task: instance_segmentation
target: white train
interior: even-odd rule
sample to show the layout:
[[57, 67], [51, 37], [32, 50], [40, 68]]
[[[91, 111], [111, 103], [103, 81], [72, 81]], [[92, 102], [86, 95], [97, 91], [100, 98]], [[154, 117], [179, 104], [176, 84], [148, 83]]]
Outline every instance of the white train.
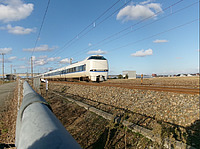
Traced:
[[57, 80], [69, 80], [76, 79], [82, 81], [97, 81], [95, 82], [105, 81], [107, 80], [108, 72], [108, 63], [107, 59], [102, 56], [98, 55], [93, 55], [80, 62], [74, 63], [68, 66], [64, 67], [41, 74], [38, 77], [42, 78], [40, 79]]

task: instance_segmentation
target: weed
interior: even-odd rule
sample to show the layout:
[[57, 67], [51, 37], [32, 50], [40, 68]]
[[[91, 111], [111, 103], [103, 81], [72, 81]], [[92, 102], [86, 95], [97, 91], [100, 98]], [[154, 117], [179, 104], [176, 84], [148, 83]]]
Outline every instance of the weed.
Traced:
[[8, 129], [4, 129], [3, 128], [2, 133], [8, 133]]

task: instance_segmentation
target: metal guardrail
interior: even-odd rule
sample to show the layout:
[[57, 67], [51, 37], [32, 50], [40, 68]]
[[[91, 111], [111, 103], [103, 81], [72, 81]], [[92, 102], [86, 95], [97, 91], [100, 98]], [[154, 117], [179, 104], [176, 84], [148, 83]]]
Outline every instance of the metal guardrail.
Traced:
[[25, 81], [23, 85], [23, 101], [19, 111], [18, 112], [16, 128], [16, 137], [15, 144], [18, 149], [69, 149], [78, 149], [82, 148], [80, 146], [75, 140], [66, 130], [64, 127], [52, 112], [50, 107], [43, 97], [38, 94], [31, 88], [29, 84]]

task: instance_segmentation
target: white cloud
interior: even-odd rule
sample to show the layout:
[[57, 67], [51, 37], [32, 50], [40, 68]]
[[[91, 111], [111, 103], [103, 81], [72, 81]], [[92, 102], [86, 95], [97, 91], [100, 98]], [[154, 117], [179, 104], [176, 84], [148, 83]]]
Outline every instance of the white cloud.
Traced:
[[34, 62], [35, 66], [42, 66], [48, 63], [48, 62], [43, 59], [39, 59], [41, 60], [35, 60]]
[[35, 48], [23, 49], [23, 51], [34, 52], [32, 51], [37, 52], [46, 52], [51, 51], [57, 48], [55, 47], [49, 48], [48, 45], [42, 45], [38, 47], [37, 47], [34, 49]]
[[34, 5], [30, 3], [28, 4], [23, 3], [21, 0], [4, 0], [4, 1], [0, 3], [0, 21], [6, 22], [17, 21], [27, 18], [32, 12], [34, 8]]
[[90, 51], [86, 54], [98, 54], [96, 55], [101, 54], [106, 54], [108, 52], [104, 51], [103, 51], [100, 49], [96, 51]]
[[18, 67], [20, 68], [18, 69], [25, 69], [29, 68], [29, 67], [22, 65]]
[[38, 57], [32, 56], [32, 58], [34, 62], [35, 66], [42, 66], [49, 63], [50, 62], [56, 61], [60, 59], [60, 57], [49, 57], [45, 55], [41, 56]]
[[46, 55], [40, 55], [40, 56], [36, 58], [38, 59], [47, 59], [49, 57]]
[[161, 40], [158, 39], [153, 41], [155, 43], [161, 43], [170, 42], [167, 40]]
[[5, 30], [6, 30], [10, 33], [12, 34], [16, 34], [20, 35], [29, 34], [36, 31], [36, 29], [34, 28], [26, 28], [19, 26], [12, 27], [9, 23], [6, 27], [1, 27], [0, 29]]
[[148, 1], [140, 2], [140, 4], [144, 5], [148, 3], [152, 2], [152, 0], [146, 0]]
[[32, 56], [32, 60], [35, 61], [36, 59], [36, 57], [34, 56]]
[[[6, 63], [10, 63], [14, 60], [18, 58], [15, 56], [11, 56], [13, 57], [10, 57], [6, 59], [4, 59], [5, 64]], [[2, 58], [0, 58], [0, 62], [2, 62]]]
[[48, 58], [47, 61], [50, 62], [56, 61], [60, 59], [62, 57], [50, 57], [52, 58]]
[[143, 49], [139, 51], [135, 51], [137, 52], [130, 55], [132, 56], [137, 57], [144, 57], [149, 55], [153, 55], [153, 50], [152, 49], [144, 50]]
[[22, 58], [18, 59], [21, 61], [26, 61], [26, 57], [24, 57]]
[[16, 59], [18, 57], [14, 56], [11, 56], [13, 57], [9, 57], [8, 60], [11, 61]]
[[63, 64], [70, 63], [70, 59], [66, 58], [61, 60], [60, 61], [59, 63]]
[[88, 43], [89, 48], [91, 45], [92, 47], [92, 43]]
[[125, 7], [121, 9], [117, 15], [117, 20], [122, 20], [123, 22], [131, 20], [139, 20], [147, 18], [152, 16], [156, 17], [158, 12], [162, 12], [162, 9], [160, 4], [158, 3], [149, 3], [152, 1], [148, 0], [146, 1], [139, 3], [141, 4], [132, 5], [132, 4]]
[[54, 69], [52, 68], [54, 67], [41, 67], [40, 69], [41, 71], [39, 72], [46, 72]]
[[12, 48], [0, 48], [0, 53], [5, 53], [6, 54], [11, 52], [12, 50]]

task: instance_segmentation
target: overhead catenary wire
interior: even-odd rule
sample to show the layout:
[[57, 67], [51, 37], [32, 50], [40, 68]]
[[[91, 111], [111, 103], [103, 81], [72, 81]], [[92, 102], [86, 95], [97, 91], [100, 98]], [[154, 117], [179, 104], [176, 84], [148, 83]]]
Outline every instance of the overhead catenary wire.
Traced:
[[[169, 9], [170, 8], [171, 10], [172, 6], [173, 6], [179, 3], [184, 0], [179, 0], [178, 2], [175, 3], [174, 4], [169, 6], [170, 6], [162, 10], [166, 10], [168, 8]], [[140, 27], [137, 29], [131, 31], [131, 32], [129, 32], [121, 36], [125, 36], [127, 34], [131, 33], [132, 32], [141, 28], [143, 28], [144, 26], [147, 26], [147, 25], [144, 25], [144, 26]], [[133, 25], [129, 26], [125, 31], [129, 29], [132, 27], [133, 28]], [[91, 46], [90, 47], [87, 47], [87, 49], [97, 45], [97, 44], [94, 45], [94, 44]], [[173, 14], [178, 12], [173, 10], [173, 12], [171, 12]], [[95, 23], [95, 26], [98, 25], [98, 23]], [[118, 32], [118, 33], [116, 33], [117, 34], [123, 33], [120, 31], [120, 33]], [[114, 35], [110, 35], [114, 37], [115, 36], [115, 34]], [[84, 34], [82, 36], [79, 36], [79, 37], [82, 37]], [[141, 24], [138, 22], [138, 24]], [[139, 42], [139, 41], [136, 41], [136, 42]], [[164, 17], [162, 19], [164, 19]], [[152, 21], [151, 23], [153, 23]], [[178, 11], [180, 11], [178, 10]], [[199, 2], [199, 1], [198, 1]], [[157, 20], [156, 20], [157, 21]], [[143, 22], [143, 21], [142, 21]], [[93, 24], [92, 24], [93, 25]], [[135, 24], [134, 24], [135, 25]], [[123, 30], [122, 30], [123, 31]], [[154, 35], [155, 36], [155, 35]], [[76, 37], [77, 37], [77, 36]], [[110, 36], [109, 36], [110, 37]], [[79, 38], [80, 39], [80, 38]], [[110, 38], [109, 38], [110, 39]], [[105, 39], [104, 40], [105, 40]], [[107, 40], [107, 39], [106, 39]], [[98, 42], [99, 43], [99, 42]], [[117, 49], [117, 48], [116, 49]], [[81, 51], [82, 51], [82, 50]]]
[[154, 21], [148, 24], [146, 24], [141, 27], [139, 27], [133, 30], [133, 26], [134, 27], [139, 24], [140, 24], [145, 21], [152, 18], [163, 11], [169, 9], [171, 9], [171, 7], [176, 5], [183, 1], [184, 0], [180, 0], [176, 2], [160, 11], [150, 16], [145, 18], [138, 22], [118, 32], [107, 37], [100, 41], [95, 44], [92, 45], [92, 46], [84, 48], [81, 53], [79, 52], [77, 52], [69, 56], [73, 56], [77, 55], [82, 54], [89, 49], [94, 48], [96, 45], [96, 48], [101, 45], [105, 45], [105, 42], [104, 44], [100, 44], [102, 43], [113, 37], [114, 37], [130, 29], [132, 30], [124, 34], [117, 38], [110, 41], [106, 42], [106, 44], [110, 43], [110, 42], [123, 37], [133, 32], [143, 28], [147, 26], [163, 19], [181, 11], [199, 2], [200, 1], [198, 1], [187, 6], [183, 8], [173, 12], [168, 15]]
[[157, 36], [171, 31], [182, 27], [190, 24], [195, 22], [199, 20], [200, 18], [196, 18], [198, 19], [195, 19], [191, 21], [185, 23], [174, 27], [158, 33], [144, 38], [133, 42], [131, 42], [125, 45], [115, 48], [114, 48], [110, 50], [109, 51], [109, 52], [118, 50], [134, 44], [147, 40]]
[[86, 30], [91, 26], [93, 25], [93, 27], [96, 27], [96, 23], [95, 22], [103, 16], [105, 15], [103, 14], [105, 14], [111, 9], [119, 2], [122, 0], [119, 0], [112, 5], [112, 6], [107, 9], [99, 16], [94, 20], [87, 26], [75, 36], [64, 45], [61, 49], [62, 49], [69, 44], [78, 37]]
[[[129, 29], [134, 27], [139, 24], [140, 24], [145, 21], [154, 17], [160, 13], [161, 13], [165, 10], [169, 9], [174, 6], [178, 4], [183, 1], [185, 0], [178, 0], [178, 1], [167, 7], [160, 11], [159, 11], [152, 15], [143, 19], [136, 23], [116, 33], [112, 35], [111, 35], [108, 37], [102, 40], [96, 44], [95, 45], [102, 43], [103, 42], [106, 40], [107, 40], [123, 32], [128, 30]], [[125, 4], [115, 11], [110, 15], [103, 20], [98, 24], [97, 25], [101, 24], [102, 23], [106, 20], [111, 16], [114, 14], [129, 3], [130, 1], [126, 2]], [[77, 41], [88, 33], [94, 29], [95, 28], [91, 28], [91, 29], [81, 36]], [[83, 50], [89, 49], [94, 46], [93, 44], [91, 47], [88, 47]], [[71, 46], [70, 44], [67, 48]], [[56, 55], [58, 52], [57, 50], [57, 52]], [[70, 55], [69, 57], [71, 57]]]
[[197, 21], [199, 21], [200, 18], [199, 18], [192, 20], [177, 26], [171, 28], [161, 32], [155, 34], [144, 38], [133, 42], [131, 42], [125, 45], [115, 48], [111, 49], [110, 52], [113, 51], [115, 51], [126, 47], [137, 43], [140, 42], [144, 41], [148, 39], [150, 39], [157, 36], [171, 31], [182, 27], [188, 25]]
[[144, 38], [133, 42], [131, 42], [127, 44], [120, 47], [111, 49], [110, 51], [112, 51], [127, 47], [127, 46], [132, 45], [136, 43], [141, 42], [143, 41], [154, 37], [165, 33], [176, 29], [179, 28], [180, 28], [187, 25], [195, 22], [199, 20], [199, 18], [195, 19], [191, 21], [185, 23], [177, 26], [164, 31], [158, 33]]
[[[98, 42], [98, 44], [103, 41], [119, 34], [131, 28], [132, 28], [137, 25], [151, 18], [152, 18], [160, 13], [161, 13], [165, 10], [170, 9], [171, 7], [176, 5], [185, 0], [180, 0], [176, 2], [160, 11], [157, 12], [151, 16], [148, 17], [143, 19], [140, 21], [124, 29], [117, 33], [114, 33], [116, 34], [110, 36], [105, 39], [102, 40], [102, 41]], [[116, 10], [111, 14], [105, 18], [100, 22], [95, 24], [95, 26], [100, 24], [102, 23], [118, 11], [129, 3], [131, 1], [126, 2], [123, 6], [120, 7], [120, 8]], [[94, 29], [95, 28], [92, 28], [89, 30], [81, 36], [80, 35], [79, 33], [79, 37], [77, 40], [77, 36], [74, 37], [76, 40], [77, 41], [88, 33]], [[74, 43], [72, 43], [68, 45], [69, 46], [65, 48], [67, 48], [73, 44]], [[58, 50], [57, 53], [61, 50], [62, 50], [62, 48]], [[85, 49], [87, 49], [92, 47], [88, 47]], [[92, 25], [94, 24], [92, 23], [91, 23]], [[56, 54], [55, 52], [54, 55]]]
[[36, 47], [39, 40], [42, 29], [44, 24], [47, 13], [50, 3], [50, 0], [48, 0], [47, 6], [45, 10], [44, 17], [43, 15], [42, 23], [41, 23], [39, 31], [35, 42], [33, 50], [31, 56], [32, 57], [34, 52], [35, 52]]
[[[68, 48], [77, 41], [79, 40], [94, 29], [97, 26], [101, 24], [109, 18], [118, 11], [125, 6], [130, 2], [132, 1], [130, 0], [128, 1], [119, 8], [112, 13], [101, 21], [102, 22], [96, 23], [97, 19], [98, 20], [103, 16], [121, 0], [119, 0], [115, 3], [105, 11], [91, 23], [87, 26], [80, 32], [70, 40], [63, 46], [54, 53], [51, 55], [50, 56], [56, 55], [57, 53], [61, 51], [65, 48]], [[90, 27], [91, 25], [92, 27], [92, 28], [86, 32], [82, 35], [80, 35]], [[95, 26], [94, 24], [95, 22]]]
[[191, 21], [185, 23], [169, 29], [158, 33], [144, 38], [133, 42], [131, 42], [125, 45], [115, 48], [114, 48], [110, 50], [109, 51], [109, 52], [118, 50], [124, 48], [128, 46], [133, 45], [140, 42], [150, 39], [154, 37], [158, 36], [167, 32], [169, 32], [173, 30], [177, 29], [190, 24], [195, 22], [199, 20], [200, 18], [196, 19], [195, 19]]
[[[93, 48], [97, 48], [97, 46], [100, 46], [108, 44], [111, 42], [121, 38], [127, 35], [143, 28], [152, 24], [168, 17], [175, 14], [188, 8], [198, 3], [199, 1], [196, 2], [191, 4], [187, 6], [176, 11], [174, 11], [168, 15], [160, 18], [154, 21], [144, 25], [128, 32], [124, 34], [119, 37], [108, 41], [102, 44], [99, 43], [103, 43], [101, 42], [105, 41], [107, 40], [104, 40], [100, 42], [98, 42], [98, 44], [95, 44], [92, 46]], [[89, 48], [92, 48], [90, 47], [85, 48], [84, 51], [83, 49], [81, 53], [79, 52], [78, 54], [70, 55], [73, 56], [80, 55], [87, 51]], [[110, 38], [105, 38], [108, 39]]]

